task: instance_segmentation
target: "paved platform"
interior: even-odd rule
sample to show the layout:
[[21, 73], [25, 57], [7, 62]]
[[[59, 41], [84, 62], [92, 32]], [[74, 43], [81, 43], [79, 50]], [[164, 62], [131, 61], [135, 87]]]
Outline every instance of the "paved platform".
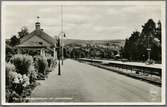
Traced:
[[68, 59], [64, 61], [64, 65], [62, 67], [62, 75], [60, 76], [57, 75], [57, 69], [49, 74], [47, 79], [42, 81], [40, 81], [41, 85], [37, 86], [32, 93], [31, 100], [31, 102], [160, 102], [161, 100], [161, 87], [156, 86], [142, 81], [138, 80], [122, 75], [106, 70], [82, 63], [69, 59]]
[[134, 66], [145, 67], [153, 68], [162, 69], [163, 65], [162, 67], [162, 64], [151, 64], [149, 65], [145, 63], [139, 62], [126, 62], [111, 60], [104, 60], [94, 59], [80, 58], [81, 59], [86, 60], [97, 61], [101, 61], [103, 63], [110, 63], [121, 64]]

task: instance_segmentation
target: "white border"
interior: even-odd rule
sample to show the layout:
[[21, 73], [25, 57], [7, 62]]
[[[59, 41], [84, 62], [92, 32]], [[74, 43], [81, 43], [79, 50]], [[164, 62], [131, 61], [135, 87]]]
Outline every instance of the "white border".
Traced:
[[[165, 59], [166, 59], [165, 55], [166, 49], [166, 44], [165, 46], [166, 39], [165, 34], [166, 36], [165, 27], [166, 29], [165, 23], [166, 16], [165, 18], [165, 1], [2, 1], [1, 8], [1, 14], [2, 12], [1, 19], [1, 41], [1, 80], [1, 100], [3, 105], [164, 105], [166, 97], [164, 96], [166, 95], [165, 90], [166, 79], [165, 66]], [[2, 35], [5, 35], [5, 25], [6, 21], [4, 17], [6, 13], [5, 8], [8, 5], [160, 5], [162, 8], [162, 47], [162, 67], [163, 65], [162, 74], [162, 78], [161, 97], [162, 101], [157, 103], [145, 102], [140, 102], [136, 103], [130, 102], [129, 103], [125, 102], [117, 102], [113, 103], [103, 102], [88, 102], [80, 103], [82, 102], [70, 103], [59, 103], [61, 102], [54, 103], [48, 102], [50, 103], [6, 103], [5, 100], [5, 37]]]

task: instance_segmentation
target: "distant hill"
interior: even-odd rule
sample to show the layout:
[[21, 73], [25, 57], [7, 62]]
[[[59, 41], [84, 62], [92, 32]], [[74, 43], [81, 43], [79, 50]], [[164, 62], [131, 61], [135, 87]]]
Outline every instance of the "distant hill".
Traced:
[[72, 44], [86, 45], [87, 44], [94, 45], [92, 44], [102, 45], [106, 45], [108, 42], [110, 45], [114, 45], [112, 44], [117, 45], [120, 47], [123, 47], [125, 44], [125, 40], [86, 40], [72, 39], [65, 39], [64, 42], [65, 45]]

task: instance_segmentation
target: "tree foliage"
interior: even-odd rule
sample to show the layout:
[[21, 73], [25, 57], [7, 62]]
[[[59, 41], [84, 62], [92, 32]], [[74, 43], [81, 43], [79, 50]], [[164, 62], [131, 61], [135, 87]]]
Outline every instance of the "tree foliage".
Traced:
[[19, 39], [23, 38], [24, 36], [29, 34], [28, 29], [26, 26], [24, 26], [22, 27], [20, 32], [18, 32]]
[[155, 60], [156, 61], [161, 61], [161, 22], [159, 21], [157, 25], [158, 25], [156, 28], [156, 23], [151, 19], [150, 19], [142, 26], [142, 29], [141, 33], [137, 31], [133, 32], [130, 37], [131, 38], [126, 39], [125, 45], [123, 50], [122, 53], [123, 57], [128, 59], [132, 61], [146, 61], [147, 57], [148, 59], [147, 48], [151, 48], [151, 59]]
[[11, 37], [9, 45], [13, 47], [16, 45], [18, 45], [20, 41], [19, 38], [18, 39], [16, 35], [15, 35]]
[[8, 44], [13, 47], [19, 44], [20, 43], [20, 39], [24, 37], [24, 36], [29, 34], [27, 27], [23, 26], [25, 27], [22, 27], [20, 32], [18, 32], [18, 36], [14, 35], [10, 38], [10, 40]]

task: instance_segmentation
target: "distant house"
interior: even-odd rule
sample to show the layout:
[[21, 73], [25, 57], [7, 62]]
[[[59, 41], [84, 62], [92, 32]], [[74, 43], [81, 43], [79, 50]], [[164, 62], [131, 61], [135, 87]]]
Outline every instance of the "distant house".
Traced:
[[31, 32], [31, 33], [27, 35], [22, 38], [21, 37], [20, 44], [16, 46], [18, 50], [18, 53], [25, 54], [29, 54], [33, 56], [34, 55], [42, 55], [48, 57], [52, 57], [56, 58], [57, 57], [55, 47], [56, 49], [56, 40], [50, 36], [46, 33], [45, 33], [43, 29], [40, 28], [40, 22], [36, 22], [35, 25], [35, 30]]

